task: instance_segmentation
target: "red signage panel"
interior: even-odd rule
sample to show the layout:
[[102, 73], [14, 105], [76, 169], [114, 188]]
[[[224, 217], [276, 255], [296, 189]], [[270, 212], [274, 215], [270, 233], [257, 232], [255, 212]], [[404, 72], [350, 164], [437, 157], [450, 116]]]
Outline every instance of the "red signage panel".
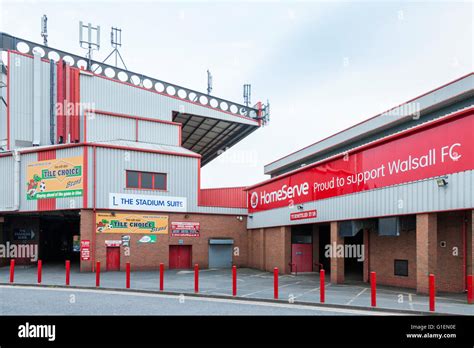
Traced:
[[296, 220], [309, 219], [318, 217], [317, 216], [317, 211], [315, 210], [309, 210], [307, 211], [295, 212], [290, 214], [290, 219], [291, 221]]
[[439, 121], [416, 130], [409, 131], [339, 157], [308, 168], [251, 189], [248, 196], [250, 213], [283, 207], [338, 196], [400, 184], [453, 173], [474, 169], [474, 143], [473, 139], [474, 115], [471, 109], [469, 114], [465, 113], [458, 117], [451, 117], [445, 121]]
[[172, 222], [171, 225], [171, 234], [172, 236], [181, 237], [199, 237], [200, 235], [200, 223], [198, 222]]
[[82, 261], [86, 261], [90, 260], [90, 240], [81, 240], [80, 245], [80, 249], [81, 259]]

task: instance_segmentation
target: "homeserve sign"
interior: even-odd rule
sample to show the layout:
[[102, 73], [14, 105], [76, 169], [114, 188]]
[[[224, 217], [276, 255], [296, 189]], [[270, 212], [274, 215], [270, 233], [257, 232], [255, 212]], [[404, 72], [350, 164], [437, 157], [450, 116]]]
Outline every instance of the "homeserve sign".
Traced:
[[[413, 171], [424, 168], [437, 165], [438, 160], [442, 163], [450, 161], [457, 161], [463, 156], [458, 153], [461, 143], [455, 143], [449, 146], [442, 146], [439, 152], [439, 160], [436, 149], [432, 148], [425, 154], [418, 157], [410, 155], [404, 160], [398, 159], [387, 162], [387, 165], [382, 164], [377, 168], [360, 172], [343, 177], [338, 178], [334, 177], [330, 180], [322, 183], [318, 182], [313, 182], [313, 191], [314, 193], [339, 187], [356, 184], [358, 186], [366, 183], [371, 180], [377, 179], [389, 175], [393, 175]], [[264, 190], [259, 193], [255, 191], [251, 194], [250, 201], [251, 206], [254, 210], [258, 205], [265, 205], [309, 195], [310, 184], [307, 181], [293, 186], [285, 184], [278, 189], [270, 192]]]
[[172, 197], [164, 196], [142, 195], [129, 194], [109, 193], [109, 208], [116, 209], [131, 210], [154, 211], [186, 212], [187, 207], [187, 201], [185, 197]]

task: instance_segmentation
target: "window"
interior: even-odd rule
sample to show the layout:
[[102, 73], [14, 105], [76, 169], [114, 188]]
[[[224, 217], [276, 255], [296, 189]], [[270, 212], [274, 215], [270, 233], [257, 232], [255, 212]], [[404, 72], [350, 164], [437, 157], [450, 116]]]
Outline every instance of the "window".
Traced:
[[137, 172], [139, 171], [126, 171], [126, 187], [129, 188], [143, 189], [154, 190], [167, 190], [167, 175], [163, 173]]
[[408, 276], [408, 260], [394, 260], [394, 275], [399, 276]]

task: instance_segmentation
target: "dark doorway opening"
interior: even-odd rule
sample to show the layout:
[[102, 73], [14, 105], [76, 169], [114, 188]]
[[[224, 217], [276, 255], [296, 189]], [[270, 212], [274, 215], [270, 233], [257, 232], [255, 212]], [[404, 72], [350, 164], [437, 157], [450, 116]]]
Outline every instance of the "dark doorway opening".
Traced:
[[330, 225], [326, 224], [318, 226], [319, 232], [319, 262], [322, 268], [325, 270], [326, 274], [330, 274], [330, 259], [329, 255], [326, 255], [327, 248], [330, 244]]
[[79, 214], [70, 214], [66, 215], [45, 215], [40, 217], [39, 231], [39, 258], [44, 264], [59, 263], [64, 263], [67, 259], [74, 263], [79, 263], [80, 229], [80, 219]]
[[344, 266], [344, 277], [345, 281], [363, 281], [363, 255], [365, 258], [365, 254], [363, 250], [364, 246], [363, 241], [363, 230], [361, 229], [355, 236], [349, 237], [344, 237], [344, 249], [345, 253]]

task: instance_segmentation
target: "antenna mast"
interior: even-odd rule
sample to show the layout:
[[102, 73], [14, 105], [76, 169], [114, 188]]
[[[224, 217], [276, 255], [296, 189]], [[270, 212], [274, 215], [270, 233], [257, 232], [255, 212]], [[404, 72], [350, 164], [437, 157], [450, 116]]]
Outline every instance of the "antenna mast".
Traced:
[[243, 87], [243, 92], [244, 104], [248, 107], [251, 103], [251, 84], [244, 84]]
[[111, 27], [111, 45], [113, 48], [112, 52], [107, 56], [103, 62], [104, 63], [106, 62], [108, 58], [112, 56], [114, 53], [115, 57], [115, 66], [118, 67], [118, 59], [119, 57], [123, 65], [126, 71], [127, 70], [128, 70], [124, 61], [119, 51], [119, 47], [123, 46], [122, 45], [121, 40], [122, 32], [121, 28]]
[[[79, 23], [79, 42], [81, 47], [88, 50], [86, 56], [88, 59], [88, 65], [87, 67], [89, 71], [91, 67], [92, 55], [93, 50], [100, 50], [100, 26], [93, 27], [90, 22], [85, 26], [81, 20]], [[86, 29], [86, 37], [85, 39], [83, 33]]]
[[207, 91], [208, 95], [210, 95], [212, 91], [213, 87], [212, 85], [213, 83], [213, 78], [211, 73], [208, 69], [207, 72]]
[[48, 46], [48, 37], [47, 26], [47, 22], [48, 18], [47, 18], [46, 14], [44, 14], [41, 19], [41, 35], [43, 38], [44, 46]]

